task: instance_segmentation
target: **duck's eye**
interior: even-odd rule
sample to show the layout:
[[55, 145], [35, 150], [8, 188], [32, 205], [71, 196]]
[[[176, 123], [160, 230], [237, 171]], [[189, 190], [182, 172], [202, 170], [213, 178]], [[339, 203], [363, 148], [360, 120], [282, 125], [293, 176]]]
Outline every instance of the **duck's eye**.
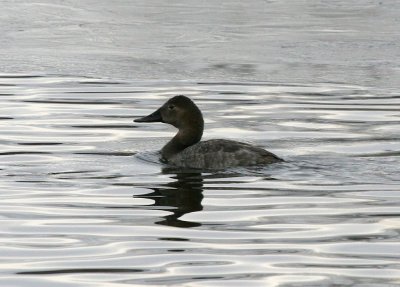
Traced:
[[169, 105], [168, 108], [170, 110], [172, 110], [176, 107], [173, 105]]

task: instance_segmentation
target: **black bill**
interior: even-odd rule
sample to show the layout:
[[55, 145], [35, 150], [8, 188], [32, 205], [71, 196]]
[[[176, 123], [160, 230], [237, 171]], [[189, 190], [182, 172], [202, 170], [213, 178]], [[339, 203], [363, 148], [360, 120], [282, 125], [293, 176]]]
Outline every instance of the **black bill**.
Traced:
[[162, 118], [161, 113], [159, 108], [158, 110], [157, 110], [151, 114], [147, 116], [140, 118], [134, 120], [134, 122], [162, 122]]

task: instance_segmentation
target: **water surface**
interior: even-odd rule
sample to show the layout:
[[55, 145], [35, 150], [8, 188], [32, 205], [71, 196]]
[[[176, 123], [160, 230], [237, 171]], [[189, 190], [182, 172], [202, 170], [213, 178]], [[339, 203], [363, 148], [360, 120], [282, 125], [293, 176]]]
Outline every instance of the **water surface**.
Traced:
[[[0, 19], [0, 285], [9, 287], [98, 286], [250, 286], [315, 287], [328, 286], [385, 287], [400, 286], [400, 72], [400, 1], [350, 0], [295, 0], [146, 1], [6, 0], [1, 2]], [[263, 167], [233, 169], [222, 171], [178, 170], [161, 164], [156, 153], [175, 132], [174, 128], [161, 124], [137, 124], [132, 119], [149, 114], [175, 94], [184, 94], [192, 98], [204, 112], [206, 126], [204, 138], [227, 138], [244, 141], [261, 146], [284, 158], [286, 162]]]
[[[400, 284], [399, 204], [400, 200], [400, 140], [400, 95], [392, 90], [381, 90], [361, 86], [323, 83], [310, 85], [290, 84], [283, 85], [264, 82], [112, 81], [90, 78], [60, 76], [4, 75], [0, 79], [1, 130], [0, 174], [1, 178], [0, 227], [1, 280], [3, 286], [174, 286], [395, 286]], [[190, 96], [204, 112], [206, 124], [205, 138], [229, 138], [257, 144], [285, 158], [286, 162], [263, 167], [215, 171], [179, 170], [158, 163], [157, 152], [176, 130], [165, 125], [132, 123], [133, 118], [150, 113], [170, 97], [178, 93]]]

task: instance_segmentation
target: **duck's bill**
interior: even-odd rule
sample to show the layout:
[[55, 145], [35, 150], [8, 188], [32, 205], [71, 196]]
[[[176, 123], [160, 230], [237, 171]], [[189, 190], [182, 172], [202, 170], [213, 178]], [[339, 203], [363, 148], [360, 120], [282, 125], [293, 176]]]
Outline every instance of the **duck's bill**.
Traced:
[[162, 119], [160, 110], [158, 110], [153, 113], [147, 116], [140, 118], [134, 120], [134, 122], [162, 122]]

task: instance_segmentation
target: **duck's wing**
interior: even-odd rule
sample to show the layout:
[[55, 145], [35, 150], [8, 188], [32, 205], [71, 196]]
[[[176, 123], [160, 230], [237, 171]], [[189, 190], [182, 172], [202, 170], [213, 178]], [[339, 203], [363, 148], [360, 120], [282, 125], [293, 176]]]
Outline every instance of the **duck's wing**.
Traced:
[[272, 153], [260, 148], [245, 143], [222, 139], [215, 139], [213, 140], [203, 141], [187, 148], [181, 152], [171, 160], [172, 164], [185, 167], [215, 169], [238, 166], [247, 166], [272, 163], [274, 162], [283, 161], [281, 159]]

